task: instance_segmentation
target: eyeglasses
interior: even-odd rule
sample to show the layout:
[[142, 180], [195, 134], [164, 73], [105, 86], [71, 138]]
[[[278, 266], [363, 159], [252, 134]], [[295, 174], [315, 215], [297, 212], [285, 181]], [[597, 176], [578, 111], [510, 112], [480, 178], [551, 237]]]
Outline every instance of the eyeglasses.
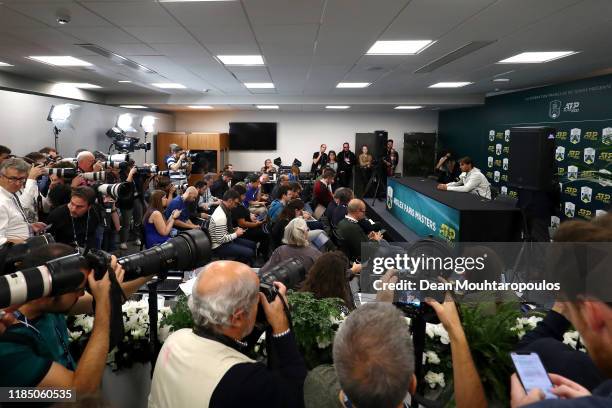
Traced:
[[15, 184], [19, 184], [24, 183], [27, 179], [27, 177], [10, 177], [3, 174], [0, 175], [5, 178], [10, 182]]

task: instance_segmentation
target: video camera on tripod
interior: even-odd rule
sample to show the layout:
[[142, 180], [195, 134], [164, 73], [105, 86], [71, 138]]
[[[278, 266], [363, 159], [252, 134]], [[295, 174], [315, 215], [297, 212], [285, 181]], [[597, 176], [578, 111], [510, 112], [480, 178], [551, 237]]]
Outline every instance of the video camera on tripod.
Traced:
[[[32, 300], [47, 296], [56, 296], [76, 290], [83, 281], [82, 268], [93, 269], [95, 278], [99, 280], [104, 276], [110, 264], [111, 255], [101, 250], [90, 250], [58, 258], [39, 266], [20, 270], [9, 270], [18, 267], [30, 250], [49, 243], [49, 237], [43, 236], [31, 238], [24, 244], [3, 247], [1, 252], [6, 252], [5, 257], [10, 263], [5, 262], [4, 275], [0, 276], [0, 308], [22, 304]], [[209, 261], [211, 254], [211, 246], [206, 232], [199, 230], [189, 230], [182, 233], [160, 245], [134, 254], [119, 258], [118, 262], [124, 269], [128, 280], [143, 276], [156, 275], [163, 280], [169, 270], [190, 270], [204, 265]]]

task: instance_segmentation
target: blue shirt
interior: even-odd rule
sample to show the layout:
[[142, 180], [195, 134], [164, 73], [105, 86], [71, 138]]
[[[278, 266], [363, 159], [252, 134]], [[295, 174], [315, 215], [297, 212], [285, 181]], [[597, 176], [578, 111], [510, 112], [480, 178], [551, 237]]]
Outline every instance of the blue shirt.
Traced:
[[272, 202], [268, 210], [268, 214], [270, 218], [274, 223], [280, 214], [285, 206], [284, 205], [282, 201], [277, 199]]
[[246, 194], [246, 196], [244, 202], [244, 206], [248, 207], [250, 202], [252, 201], [256, 201], [259, 190], [259, 188], [256, 188], [251, 186], [247, 189]]
[[165, 218], [169, 219], [173, 211], [177, 209], [181, 211], [181, 215], [178, 218], [180, 221], [187, 222], [189, 218], [189, 208], [188, 210], [187, 205], [183, 200], [182, 196], [176, 196], [170, 203], [164, 212]]

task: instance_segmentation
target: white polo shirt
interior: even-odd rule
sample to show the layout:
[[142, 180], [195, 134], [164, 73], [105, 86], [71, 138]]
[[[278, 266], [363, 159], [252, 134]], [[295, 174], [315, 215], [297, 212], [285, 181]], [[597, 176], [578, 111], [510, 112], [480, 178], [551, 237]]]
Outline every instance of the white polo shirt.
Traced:
[[24, 240], [30, 237], [30, 228], [23, 210], [19, 207], [17, 198], [11, 193], [2, 187], [0, 185], [0, 245], [4, 244], [7, 240], [12, 240], [17, 239]]

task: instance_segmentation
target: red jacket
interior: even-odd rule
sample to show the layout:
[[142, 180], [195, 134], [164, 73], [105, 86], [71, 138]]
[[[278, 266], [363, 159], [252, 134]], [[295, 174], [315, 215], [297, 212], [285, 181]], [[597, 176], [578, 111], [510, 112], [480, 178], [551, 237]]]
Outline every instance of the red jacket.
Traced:
[[315, 201], [317, 205], [321, 205], [327, 207], [330, 202], [333, 201], [333, 195], [329, 189], [321, 180], [317, 180], [314, 185], [313, 194]]

